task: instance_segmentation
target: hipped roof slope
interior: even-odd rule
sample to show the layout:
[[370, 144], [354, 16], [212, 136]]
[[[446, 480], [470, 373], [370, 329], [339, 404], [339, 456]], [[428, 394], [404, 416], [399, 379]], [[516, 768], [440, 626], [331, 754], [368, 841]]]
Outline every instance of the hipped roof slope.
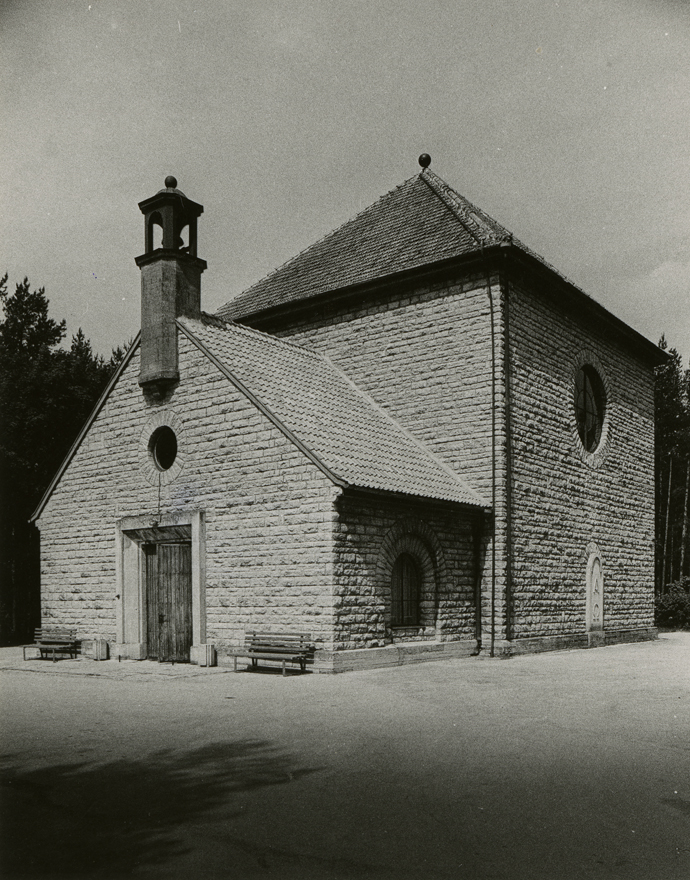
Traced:
[[324, 356], [260, 332], [203, 315], [201, 320], [180, 319], [177, 324], [216, 364], [235, 385], [245, 394], [338, 485], [405, 494], [483, 507], [486, 503], [460, 476], [403, 428]]
[[595, 314], [608, 323], [614, 333], [620, 334], [655, 364], [663, 363], [666, 358], [654, 344], [610, 312], [496, 221], [457, 192], [427, 167], [385, 195], [341, 226], [312, 245], [220, 308], [216, 314], [223, 319], [251, 322], [253, 318], [331, 293], [356, 289], [360, 286], [397, 277], [404, 273], [437, 265], [453, 259], [476, 256], [488, 249], [500, 247], [561, 279], [568, 297], [559, 297], [560, 303], [573, 302], [582, 313]]
[[218, 310], [217, 315], [226, 319], [240, 318], [271, 308], [452, 258], [479, 251], [483, 248], [510, 242], [520, 245], [507, 230], [459, 194], [427, 168], [388, 193], [343, 225], [303, 251]]

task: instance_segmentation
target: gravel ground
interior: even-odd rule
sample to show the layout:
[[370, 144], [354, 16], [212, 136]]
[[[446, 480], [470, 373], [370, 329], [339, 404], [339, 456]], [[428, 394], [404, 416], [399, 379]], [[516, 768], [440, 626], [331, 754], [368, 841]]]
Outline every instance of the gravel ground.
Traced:
[[509, 661], [466, 659], [339, 675], [282, 675], [131, 662], [76, 660], [23, 662], [20, 649], [0, 649], [2, 776], [2, 876], [202, 878], [484, 878], [689, 880], [690, 874], [690, 633], [667, 633], [656, 642], [520, 657]]

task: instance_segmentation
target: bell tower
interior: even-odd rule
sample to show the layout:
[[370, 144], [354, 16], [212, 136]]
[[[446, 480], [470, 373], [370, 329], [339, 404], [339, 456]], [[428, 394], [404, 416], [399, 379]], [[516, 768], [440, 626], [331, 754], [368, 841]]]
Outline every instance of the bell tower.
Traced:
[[[208, 264], [197, 256], [197, 221], [204, 207], [188, 199], [177, 187], [177, 180], [169, 175], [165, 180], [165, 188], [138, 205], [145, 218], [145, 252], [134, 260], [141, 271], [142, 292], [141, 299], [141, 361], [139, 384], [143, 387], [165, 385], [179, 380], [176, 318], [181, 316], [196, 317], [200, 316], [200, 297], [201, 275]], [[182, 238], [186, 230], [187, 244]]]

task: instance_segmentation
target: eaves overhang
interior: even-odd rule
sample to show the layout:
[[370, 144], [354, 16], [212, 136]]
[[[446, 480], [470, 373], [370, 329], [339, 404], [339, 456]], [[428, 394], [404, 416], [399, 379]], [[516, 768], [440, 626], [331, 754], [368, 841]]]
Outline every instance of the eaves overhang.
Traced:
[[668, 355], [656, 344], [618, 317], [577, 285], [534, 254], [517, 245], [511, 244], [492, 250], [490, 257], [499, 261], [495, 264], [500, 271], [501, 263], [508, 268], [508, 274], [527, 271], [541, 283], [557, 286], [559, 297], [548, 296], [550, 303], [578, 320], [586, 319], [602, 322], [615, 339], [624, 346], [632, 349], [646, 362], [655, 367], [667, 363]]
[[294, 301], [236, 316], [233, 320], [237, 323], [260, 329], [279, 328], [284, 324], [333, 306], [369, 302], [408, 289], [412, 289], [422, 283], [433, 283], [458, 273], [481, 269], [488, 277], [497, 272], [528, 271], [541, 281], [557, 285], [561, 298], [552, 298], [551, 302], [581, 320], [583, 314], [604, 322], [616, 338], [625, 345], [631, 347], [647, 362], [656, 367], [667, 362], [669, 356], [656, 345], [617, 316], [546, 262], [520, 245], [511, 241], [503, 241], [496, 244], [481, 246], [471, 252], [387, 275], [376, 279], [325, 291]]
[[357, 485], [350, 485], [343, 488], [343, 495], [384, 498], [393, 501], [402, 501], [408, 503], [412, 500], [416, 503], [439, 505], [445, 508], [459, 509], [477, 515], [491, 516], [492, 510], [491, 505], [484, 502], [461, 501], [454, 499], [444, 498], [428, 495], [415, 495], [383, 489]]
[[301, 315], [310, 313], [317, 309], [337, 304], [355, 302], [359, 299], [369, 301], [373, 298], [384, 297], [393, 292], [399, 292], [401, 288], [412, 288], [424, 281], [431, 283], [452, 274], [456, 271], [465, 271], [473, 266], [481, 267], [485, 265], [485, 255], [491, 250], [500, 250], [497, 247], [485, 250], [483, 254], [480, 248], [473, 252], [452, 257], [429, 264], [411, 268], [377, 278], [338, 288], [321, 291], [305, 298], [239, 315], [232, 318], [235, 323], [261, 329], [267, 326], [280, 326], [282, 318], [289, 318], [291, 322]]

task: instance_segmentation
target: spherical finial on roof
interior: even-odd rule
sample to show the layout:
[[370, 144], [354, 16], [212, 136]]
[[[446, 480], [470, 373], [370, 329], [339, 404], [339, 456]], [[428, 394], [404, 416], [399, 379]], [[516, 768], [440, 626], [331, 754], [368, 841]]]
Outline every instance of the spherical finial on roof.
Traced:
[[431, 162], [431, 158], [429, 154], [423, 152], [419, 157], [418, 161], [420, 166], [424, 169], [428, 168]]
[[174, 176], [170, 175], [165, 178], [165, 187], [175, 189], [177, 186], [177, 180]]

